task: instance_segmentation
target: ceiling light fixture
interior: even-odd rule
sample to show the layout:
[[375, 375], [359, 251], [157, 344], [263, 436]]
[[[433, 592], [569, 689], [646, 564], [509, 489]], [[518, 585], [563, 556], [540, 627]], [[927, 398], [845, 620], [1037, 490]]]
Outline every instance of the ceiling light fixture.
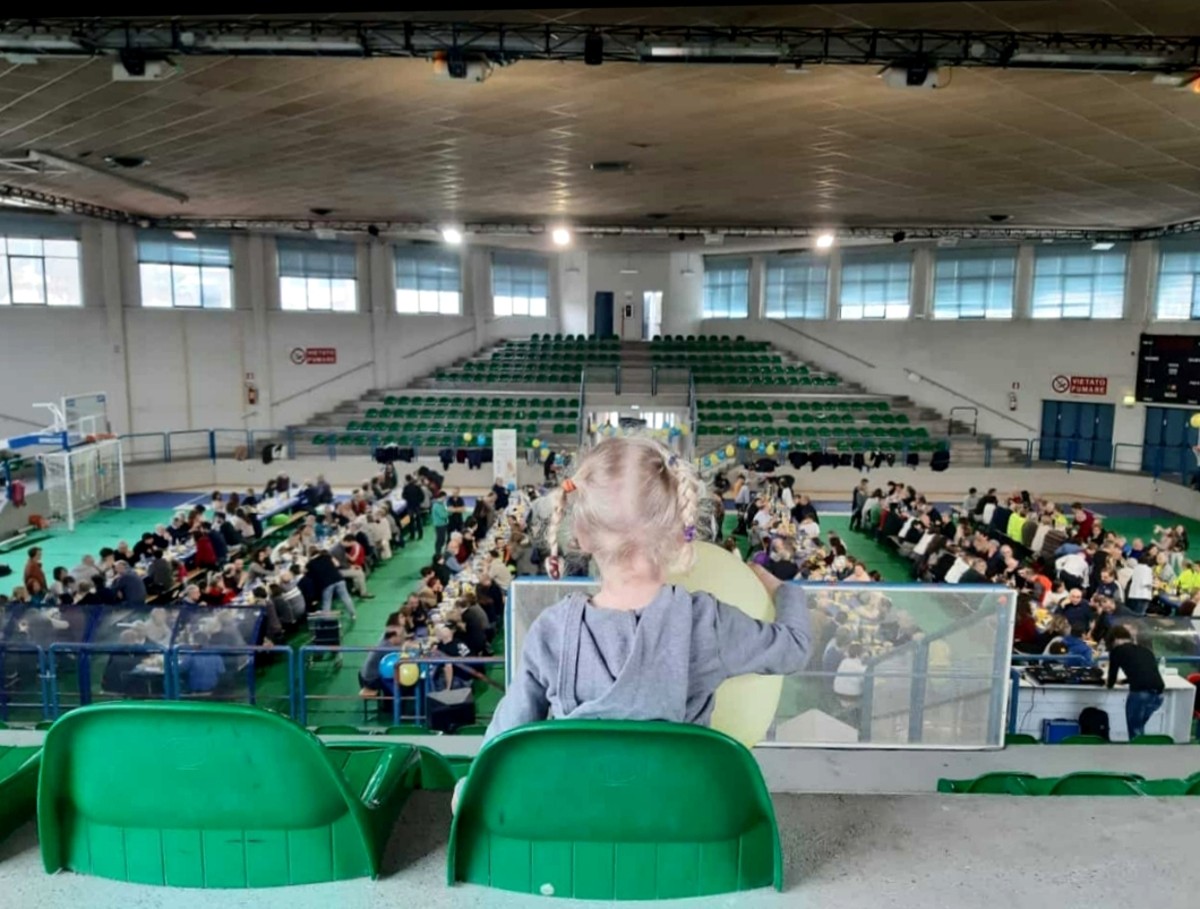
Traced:
[[552, 230], [551, 235], [552, 242], [557, 246], [562, 247], [570, 245], [572, 238], [571, 231], [564, 227], [557, 227]]
[[462, 231], [456, 227], [449, 226], [442, 229], [442, 238], [444, 242], [450, 245], [462, 245], [464, 238]]
[[833, 247], [836, 239], [834, 234], [830, 232], [826, 232], [817, 236], [816, 241], [816, 247], [819, 249], [829, 249]]
[[175, 238], [182, 240], [195, 240], [197, 235], [194, 231], [188, 230], [173, 230], [172, 233]]
[[1094, 241], [1091, 246], [1092, 251], [1111, 251], [1115, 246], [1115, 242], [1111, 241]]

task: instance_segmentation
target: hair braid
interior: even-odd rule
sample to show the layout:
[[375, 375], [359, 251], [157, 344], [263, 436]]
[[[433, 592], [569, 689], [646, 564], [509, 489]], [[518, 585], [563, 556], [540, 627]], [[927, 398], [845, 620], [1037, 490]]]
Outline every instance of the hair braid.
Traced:
[[674, 457], [668, 461], [668, 469], [674, 482], [680, 517], [682, 525], [680, 529], [685, 539], [686, 554], [684, 561], [690, 563], [692, 557], [690, 544], [696, 537], [703, 491], [703, 483], [693, 467], [684, 458]]
[[546, 526], [546, 530], [550, 551], [550, 558], [557, 564], [559, 557], [559, 542], [562, 525], [565, 519], [568, 506], [568, 498], [567, 491], [561, 487], [555, 491], [556, 501]]

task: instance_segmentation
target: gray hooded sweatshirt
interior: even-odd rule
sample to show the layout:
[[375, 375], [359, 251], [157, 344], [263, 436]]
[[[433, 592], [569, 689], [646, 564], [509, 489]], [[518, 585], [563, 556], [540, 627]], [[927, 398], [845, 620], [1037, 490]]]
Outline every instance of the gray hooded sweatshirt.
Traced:
[[573, 594], [546, 610], [531, 626], [525, 642], [520, 665], [486, 732], [485, 741], [511, 728], [548, 718], [656, 720], [707, 725], [713, 711], [715, 690], [726, 678], [746, 674], [787, 674], [804, 670], [812, 647], [805, 593], [799, 586], [784, 584], [775, 595], [776, 623], [760, 622], [704, 593], [692, 594], [680, 587], [664, 586], [648, 605], [634, 612], [596, 607], [585, 594]]

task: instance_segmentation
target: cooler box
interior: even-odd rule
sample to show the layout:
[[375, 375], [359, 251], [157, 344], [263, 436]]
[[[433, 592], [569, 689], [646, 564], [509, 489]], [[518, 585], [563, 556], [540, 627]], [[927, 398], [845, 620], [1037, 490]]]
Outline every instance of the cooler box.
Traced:
[[1042, 741], [1047, 744], [1056, 744], [1070, 736], [1080, 734], [1080, 726], [1077, 720], [1071, 719], [1047, 719], [1042, 721]]

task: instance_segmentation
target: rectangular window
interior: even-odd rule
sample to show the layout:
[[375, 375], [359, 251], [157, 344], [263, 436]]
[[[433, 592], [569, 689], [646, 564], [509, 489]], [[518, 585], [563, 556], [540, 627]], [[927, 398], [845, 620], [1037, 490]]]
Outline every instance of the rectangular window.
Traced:
[[909, 317], [912, 262], [912, 255], [907, 253], [900, 255], [843, 254], [839, 303], [839, 318], [847, 320], [880, 319], [905, 319]]
[[751, 259], [740, 257], [721, 257], [705, 256], [704, 261], [704, 283], [703, 318], [745, 319], [749, 314], [749, 291]]
[[75, 239], [42, 237], [0, 236], [0, 306], [15, 305], [82, 306], [80, 270], [80, 243]]
[[933, 300], [933, 318], [938, 319], [1012, 319], [1013, 310], [1017, 252], [1014, 248], [999, 250], [939, 250], [936, 254]]
[[356, 249], [353, 243], [330, 242], [311, 240], [279, 239], [277, 245], [281, 308], [286, 311], [330, 312], [351, 313], [358, 311]]
[[396, 311], [400, 313], [420, 314], [460, 315], [462, 310], [461, 275], [461, 260], [457, 253], [430, 250], [396, 249], [395, 256]]
[[1200, 248], [1187, 249], [1183, 248], [1173, 249], [1164, 244], [1160, 258], [1156, 300], [1155, 317], [1160, 320], [1181, 320], [1200, 319]]
[[1100, 252], [1078, 247], [1071, 248], [1038, 248], [1035, 259], [1031, 314], [1036, 319], [1074, 318], [1079, 319], [1121, 319], [1124, 309], [1126, 254], [1124, 250]]
[[493, 254], [492, 269], [493, 312], [496, 317], [518, 316], [545, 317], [547, 313], [549, 276], [547, 260], [538, 256], [497, 252]]
[[170, 234], [144, 233], [138, 239], [138, 255], [142, 305], [151, 308], [228, 309], [233, 305], [231, 288], [232, 266], [228, 239], [223, 237], [201, 237], [194, 240], [179, 239]]
[[765, 272], [765, 313], [768, 318], [797, 319], [825, 319], [829, 272], [827, 257], [820, 258], [808, 255], [768, 257]]

